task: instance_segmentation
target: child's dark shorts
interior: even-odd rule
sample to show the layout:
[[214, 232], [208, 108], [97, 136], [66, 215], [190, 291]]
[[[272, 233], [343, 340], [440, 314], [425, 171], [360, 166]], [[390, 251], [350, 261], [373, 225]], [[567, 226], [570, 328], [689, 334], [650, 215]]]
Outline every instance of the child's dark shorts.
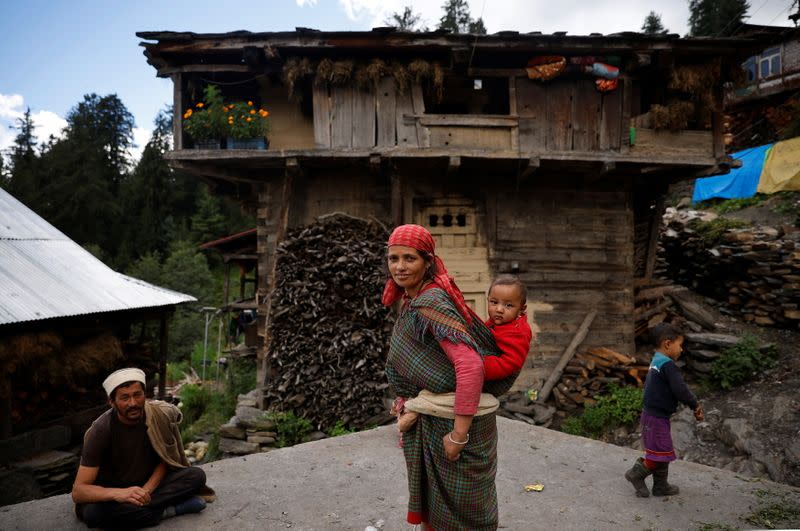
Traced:
[[653, 461], [668, 462], [676, 460], [676, 455], [674, 451], [671, 435], [671, 428], [670, 419], [652, 416], [645, 412], [642, 412], [641, 419], [641, 437], [645, 452], [645, 458]]

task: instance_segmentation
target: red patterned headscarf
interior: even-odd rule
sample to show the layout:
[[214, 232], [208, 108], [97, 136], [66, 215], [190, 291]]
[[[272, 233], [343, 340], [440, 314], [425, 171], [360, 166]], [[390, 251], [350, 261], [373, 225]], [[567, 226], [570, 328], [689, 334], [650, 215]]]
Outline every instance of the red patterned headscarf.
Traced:
[[[442, 260], [435, 253], [435, 241], [429, 231], [420, 225], [407, 224], [397, 227], [390, 236], [386, 246], [400, 245], [414, 248], [418, 251], [422, 251], [430, 255], [433, 259], [437, 274], [433, 277], [433, 282], [448, 294], [458, 310], [469, 324], [472, 320], [472, 315], [465, 301], [463, 294], [456, 285], [454, 279], [450, 277]], [[389, 275], [382, 296], [382, 303], [388, 307], [404, 296], [404, 290]]]

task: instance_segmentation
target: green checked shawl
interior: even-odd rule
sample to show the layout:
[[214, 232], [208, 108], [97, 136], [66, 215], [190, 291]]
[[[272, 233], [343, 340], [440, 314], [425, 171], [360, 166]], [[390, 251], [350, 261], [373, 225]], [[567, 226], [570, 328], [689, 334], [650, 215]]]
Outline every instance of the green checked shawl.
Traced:
[[[469, 440], [458, 461], [452, 462], [445, 458], [442, 437], [453, 429], [453, 420], [422, 415], [411, 430], [403, 434], [403, 446], [407, 467], [409, 490], [409, 522], [423, 518], [436, 530], [495, 530], [498, 524], [497, 498], [495, 484], [497, 436], [495, 414], [473, 417]], [[425, 290], [404, 305], [395, 324], [391, 338], [386, 370], [389, 382], [396, 396], [415, 397], [423, 388], [435, 393], [454, 392], [456, 387], [455, 368], [437, 342], [447, 339], [454, 343], [463, 343], [474, 349], [482, 356], [499, 355], [490, 331], [476, 316], [469, 326], [443, 289], [436, 287]], [[485, 382], [483, 391], [497, 395], [509, 390], [517, 374], [503, 380]]]

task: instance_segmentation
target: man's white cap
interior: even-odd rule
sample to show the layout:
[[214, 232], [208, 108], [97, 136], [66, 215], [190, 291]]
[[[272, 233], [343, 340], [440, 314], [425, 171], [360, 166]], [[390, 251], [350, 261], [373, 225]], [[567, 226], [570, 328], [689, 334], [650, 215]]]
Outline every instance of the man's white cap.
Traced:
[[141, 369], [135, 368], [124, 368], [114, 372], [106, 378], [102, 384], [108, 396], [120, 385], [126, 382], [137, 381], [142, 383], [144, 388], [146, 385], [145, 373]]

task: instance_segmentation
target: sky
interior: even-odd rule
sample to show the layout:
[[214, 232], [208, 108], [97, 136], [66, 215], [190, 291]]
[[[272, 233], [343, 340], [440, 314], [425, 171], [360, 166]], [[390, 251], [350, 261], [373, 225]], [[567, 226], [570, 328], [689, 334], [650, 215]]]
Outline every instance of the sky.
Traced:
[[[116, 94], [135, 117], [134, 139], [137, 144], [136, 156], [148, 139], [157, 113], [172, 102], [172, 84], [170, 80], [157, 78], [154, 68], [147, 64], [136, 31], [190, 31], [200, 33], [215, 33], [242, 30], [257, 32], [290, 31], [299, 26], [328, 31], [363, 31], [384, 25], [389, 16], [409, 4], [429, 28], [434, 29], [442, 13], [443, 0], [192, 0], [0, 0], [0, 154], [12, 144], [16, 132], [14, 126], [27, 108], [31, 110], [38, 140], [42, 142], [52, 135], [57, 136], [66, 124], [65, 117], [87, 94]], [[688, 0], [468, 0], [473, 18], [482, 17], [489, 33], [505, 30], [552, 32], [567, 31], [568, 35], [607, 34], [623, 31], [639, 31], [644, 19], [651, 10], [659, 14], [665, 27], [672, 33], [684, 35], [688, 32]], [[787, 18], [793, 0], [750, 0], [749, 23], [788, 26], [791, 22]]]

